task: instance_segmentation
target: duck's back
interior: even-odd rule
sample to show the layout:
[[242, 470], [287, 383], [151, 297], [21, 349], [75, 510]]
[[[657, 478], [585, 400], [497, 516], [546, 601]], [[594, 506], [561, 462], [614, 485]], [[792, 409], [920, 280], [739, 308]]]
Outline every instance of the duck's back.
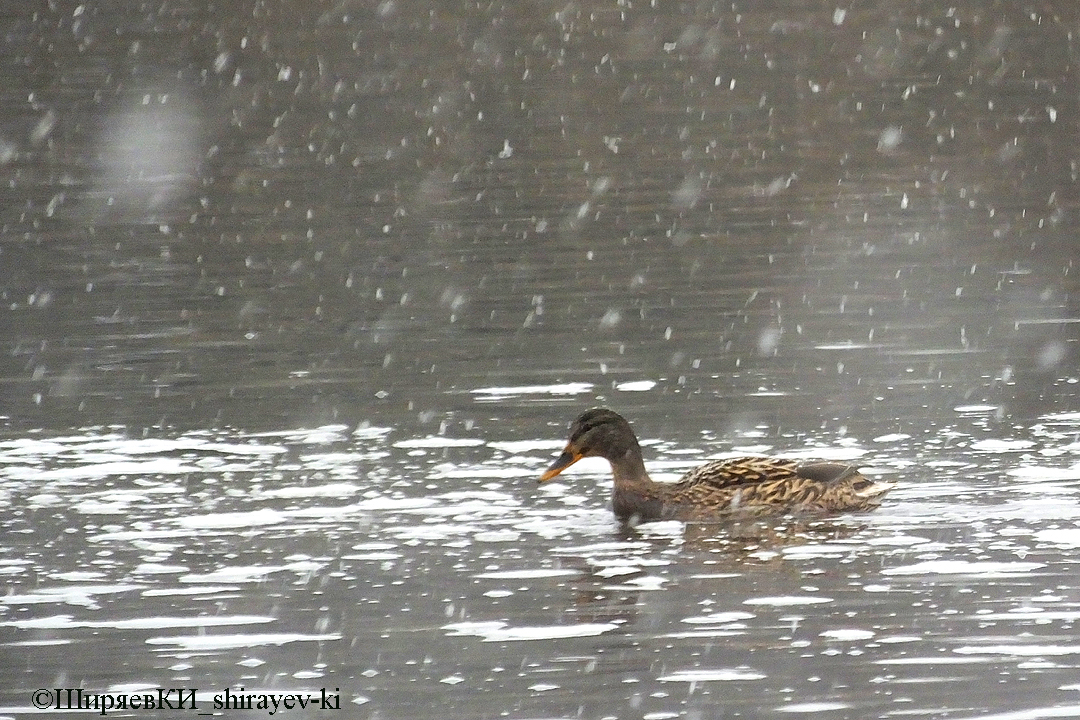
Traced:
[[741, 511], [757, 512], [796, 510], [817, 511], [858, 510], [873, 507], [890, 485], [875, 483], [861, 475], [854, 466], [833, 462], [803, 462], [782, 458], [740, 457], [711, 462], [692, 469], [671, 487], [665, 502], [670, 516], [700, 516]]

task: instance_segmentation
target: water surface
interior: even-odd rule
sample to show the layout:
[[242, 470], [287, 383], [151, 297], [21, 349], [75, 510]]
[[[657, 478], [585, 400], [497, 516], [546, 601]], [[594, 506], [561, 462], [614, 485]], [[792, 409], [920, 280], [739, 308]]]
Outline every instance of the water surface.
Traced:
[[[1078, 425], [1075, 11], [1066, 2], [1016, 7], [972, 0], [891, 8], [811, 3], [420, 4], [385, 3], [49, 4], [4, 12], [0, 131], [0, 519], [0, 715], [29, 716], [34, 689], [68, 687], [115, 693], [196, 687], [201, 705], [223, 690], [338, 693], [349, 716], [377, 718], [685, 718], [795, 716], [1031, 719], [1080, 715], [1077, 674]], [[655, 477], [666, 480], [709, 458], [756, 452], [849, 461], [898, 486], [875, 513], [743, 523], [619, 527], [610, 514], [604, 464], [582, 463], [555, 484], [535, 485], [580, 410], [604, 403], [634, 421]]]
[[[372, 716], [496, 715], [494, 708], [521, 716], [831, 713], [834, 716], [976, 716], [1038, 698], [1038, 707], [1067, 706], [1076, 699], [1076, 584], [1069, 581], [1076, 546], [1076, 415], [1048, 415], [1015, 441], [981, 439], [986, 410], [959, 410], [935, 461], [911, 464], [914, 443], [930, 447], [946, 437], [916, 439], [897, 435], [811, 448], [819, 457], [857, 458], [878, 478], [904, 479], [878, 512], [834, 517], [687, 525], [675, 521], [620, 528], [605, 507], [607, 488], [594, 464], [537, 488], [536, 474], [560, 443], [482, 438], [479, 434], [400, 438], [391, 428], [328, 426], [280, 433], [194, 432], [159, 438], [131, 438], [104, 430], [3, 442], [8, 587], [1, 624], [13, 681], [3, 699], [8, 711], [20, 714], [34, 688], [74, 685], [102, 691], [187, 686], [208, 697], [226, 686], [277, 692], [333, 688]], [[700, 442], [691, 455], [644, 436], [654, 466], [673, 473], [702, 458], [733, 450], [733, 442]]]

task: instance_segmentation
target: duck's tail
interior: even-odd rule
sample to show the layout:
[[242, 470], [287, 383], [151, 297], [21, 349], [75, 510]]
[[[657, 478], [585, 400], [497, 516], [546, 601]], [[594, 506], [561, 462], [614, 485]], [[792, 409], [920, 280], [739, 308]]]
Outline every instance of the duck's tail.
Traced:
[[857, 482], [852, 485], [856, 495], [867, 500], [879, 498], [895, 487], [898, 483], [886, 481], [872, 481], [860, 476], [863, 482]]

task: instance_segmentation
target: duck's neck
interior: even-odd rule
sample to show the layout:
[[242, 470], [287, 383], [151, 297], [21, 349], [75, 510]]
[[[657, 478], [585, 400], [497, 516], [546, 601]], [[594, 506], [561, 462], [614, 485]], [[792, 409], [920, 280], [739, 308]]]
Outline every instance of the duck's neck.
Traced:
[[616, 487], [625, 486], [652, 485], [653, 483], [646, 470], [640, 452], [629, 451], [622, 458], [609, 459], [612, 469]]
[[661, 517], [663, 503], [660, 497], [660, 493], [656, 492], [657, 484], [648, 476], [640, 452], [629, 452], [622, 458], [610, 460], [614, 478], [614, 486], [612, 498], [614, 514], [622, 520], [652, 520]]

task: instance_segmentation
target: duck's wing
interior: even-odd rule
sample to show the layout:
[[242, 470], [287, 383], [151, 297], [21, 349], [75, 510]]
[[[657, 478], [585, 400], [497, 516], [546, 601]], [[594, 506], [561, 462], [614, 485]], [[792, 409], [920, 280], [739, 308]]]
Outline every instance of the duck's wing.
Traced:
[[819, 486], [818, 482], [800, 478], [797, 472], [798, 463], [790, 460], [759, 457], [740, 457], [707, 463], [691, 470], [671, 487], [667, 501], [671, 506], [680, 508], [675, 513], [681, 516], [709, 515], [754, 508], [758, 509], [785, 505], [795, 489], [803, 485]]
[[830, 484], [858, 476], [862, 478], [857, 467], [849, 464], [829, 461], [811, 461], [796, 465], [794, 469], [796, 476], [824, 484]]
[[[684, 491], [728, 491], [732, 492], [765, 482], [795, 480], [800, 474], [800, 465], [796, 461], [784, 459], [761, 457], [739, 457], [722, 460], [713, 461], [692, 469], [688, 472], [676, 483], [676, 487]], [[829, 465], [829, 463], [812, 463], [808, 465]]]
[[673, 500], [684, 505], [693, 505], [703, 508], [724, 507], [728, 508], [798, 506], [809, 508], [834, 509], [857, 508], [874, 502], [891, 487], [891, 483], [876, 483], [863, 476], [855, 466], [837, 462], [821, 461], [801, 462], [782, 458], [742, 457], [708, 463], [692, 470], [673, 486]]

